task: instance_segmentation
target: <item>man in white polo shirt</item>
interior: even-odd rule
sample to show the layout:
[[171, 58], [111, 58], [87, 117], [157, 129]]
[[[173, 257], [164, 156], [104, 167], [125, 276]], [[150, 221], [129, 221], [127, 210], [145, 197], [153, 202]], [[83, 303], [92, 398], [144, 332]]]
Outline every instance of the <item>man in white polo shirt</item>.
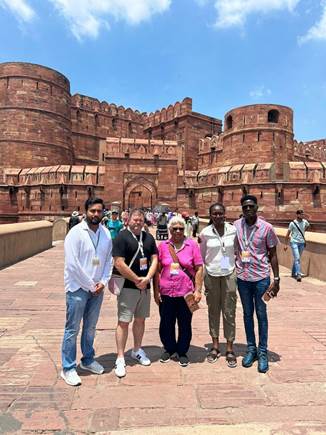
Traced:
[[94, 358], [94, 343], [96, 327], [103, 299], [103, 291], [112, 273], [112, 243], [109, 231], [101, 223], [104, 208], [103, 199], [95, 198], [85, 201], [86, 218], [79, 224], [73, 227], [66, 237], [64, 245], [65, 257], [64, 279], [66, 294], [66, 321], [62, 347], [62, 369], [61, 376], [68, 385], [76, 386], [81, 384], [81, 380], [76, 371], [76, 343], [81, 321], [83, 318], [83, 325], [81, 339], [81, 347], [82, 355], [80, 367], [95, 374], [102, 374], [104, 369]]
[[220, 355], [219, 344], [220, 317], [222, 312], [223, 322], [224, 336], [227, 341], [226, 354], [226, 361], [229, 367], [236, 367], [237, 363], [236, 356], [233, 350], [233, 344], [235, 337], [235, 322], [236, 302], [237, 298], [236, 293], [236, 282], [234, 252], [234, 242], [236, 231], [233, 226], [225, 221], [225, 208], [223, 204], [216, 203], [211, 205], [209, 212], [212, 224], [202, 230], [199, 237], [202, 257], [205, 265], [205, 275], [204, 279], [206, 299], [208, 307], [209, 323], [209, 328], [213, 343], [213, 346], [207, 356], [208, 362], [212, 363], [216, 362]]

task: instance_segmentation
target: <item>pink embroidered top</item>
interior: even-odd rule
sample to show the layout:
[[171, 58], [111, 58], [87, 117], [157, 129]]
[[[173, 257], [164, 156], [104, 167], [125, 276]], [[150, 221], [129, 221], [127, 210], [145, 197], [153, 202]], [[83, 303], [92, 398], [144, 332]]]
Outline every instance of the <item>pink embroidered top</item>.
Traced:
[[172, 297], [182, 297], [187, 293], [194, 290], [194, 285], [191, 279], [182, 269], [183, 268], [187, 269], [191, 276], [195, 277], [195, 266], [199, 266], [203, 265], [203, 261], [201, 255], [199, 247], [196, 241], [192, 239], [186, 239], [180, 249], [175, 251], [181, 266], [177, 269], [179, 273], [174, 273], [175, 269], [171, 268], [172, 263], [174, 262], [169, 251], [169, 245], [173, 245], [172, 241], [168, 240], [161, 243], [158, 248], [159, 254], [159, 261], [162, 267], [160, 275], [160, 280], [159, 285], [161, 294]]

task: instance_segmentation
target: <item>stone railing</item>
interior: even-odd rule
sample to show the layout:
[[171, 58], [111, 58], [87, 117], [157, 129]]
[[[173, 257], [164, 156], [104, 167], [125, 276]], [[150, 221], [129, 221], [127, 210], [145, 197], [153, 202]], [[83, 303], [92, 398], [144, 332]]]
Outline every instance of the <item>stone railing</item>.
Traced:
[[53, 224], [47, 221], [35, 221], [37, 222], [32, 222], [12, 224], [6, 224], [0, 225], [0, 269], [15, 263], [52, 247], [52, 230]]
[[[305, 233], [306, 237], [306, 247], [303, 253], [301, 262], [302, 268], [302, 273], [311, 277], [326, 281], [326, 233], [308, 232]], [[285, 241], [285, 237], [287, 232], [287, 228], [282, 228], [276, 227], [275, 229], [280, 242], [278, 249], [278, 256], [279, 264], [287, 268], [291, 269], [293, 260], [290, 245], [286, 251], [284, 251]], [[208, 219], [200, 219], [200, 230], [204, 228], [208, 223]]]

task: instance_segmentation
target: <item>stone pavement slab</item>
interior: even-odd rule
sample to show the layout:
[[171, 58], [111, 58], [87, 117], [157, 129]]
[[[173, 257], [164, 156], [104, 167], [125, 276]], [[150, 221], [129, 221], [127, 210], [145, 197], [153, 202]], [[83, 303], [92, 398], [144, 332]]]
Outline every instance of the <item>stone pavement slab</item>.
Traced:
[[[189, 356], [192, 364], [183, 369], [174, 361], [164, 364], [160, 364], [161, 345], [158, 334], [159, 314], [153, 301], [151, 317], [147, 322], [143, 346], [152, 359], [151, 367], [141, 367], [127, 356], [127, 377], [118, 380], [113, 372], [115, 356], [116, 299], [106, 292], [95, 343], [98, 361], [105, 366], [105, 374], [98, 376], [80, 370], [82, 385], [77, 388], [67, 386], [60, 378], [60, 350], [65, 318], [65, 297], [63, 287], [63, 244], [58, 244], [51, 249], [8, 268], [0, 271], [0, 433], [72, 433], [153, 434], [259, 434], [326, 433], [326, 283], [306, 278], [300, 284], [291, 279], [288, 270], [282, 269], [281, 291], [277, 300], [269, 301], [269, 349], [270, 371], [264, 375], [258, 373], [256, 364], [247, 370], [241, 367], [241, 356], [246, 350], [241, 305], [238, 300], [236, 352], [239, 356], [237, 369], [228, 369], [224, 355], [214, 364], [206, 363], [206, 353], [211, 344], [208, 330], [206, 302], [193, 318], [193, 338]], [[226, 352], [222, 339], [222, 355]], [[128, 350], [133, 345], [129, 337]]]

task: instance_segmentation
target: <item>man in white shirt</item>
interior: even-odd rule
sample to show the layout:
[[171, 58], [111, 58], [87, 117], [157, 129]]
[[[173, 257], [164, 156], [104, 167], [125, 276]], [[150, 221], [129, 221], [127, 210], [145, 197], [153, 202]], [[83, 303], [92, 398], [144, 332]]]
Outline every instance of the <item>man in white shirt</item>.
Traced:
[[64, 245], [65, 255], [64, 281], [66, 294], [66, 321], [62, 347], [62, 369], [61, 376], [68, 385], [76, 386], [81, 384], [81, 380], [76, 371], [76, 343], [81, 321], [83, 319], [81, 342], [82, 357], [80, 367], [96, 374], [103, 374], [104, 368], [94, 360], [94, 343], [96, 327], [103, 299], [103, 291], [112, 273], [112, 243], [109, 231], [101, 223], [104, 207], [103, 200], [99, 198], [90, 198], [85, 202], [86, 218], [79, 224], [73, 227], [66, 237]]
[[304, 217], [304, 211], [300, 208], [296, 213], [297, 218], [291, 222], [290, 222], [286, 236], [284, 250], [287, 251], [287, 245], [290, 238], [290, 244], [292, 251], [293, 258], [292, 275], [298, 282], [301, 282], [302, 273], [301, 272], [301, 257], [306, 244], [305, 239], [305, 231], [310, 225], [308, 221]]
[[227, 364], [230, 368], [236, 367], [237, 363], [236, 355], [233, 350], [233, 343], [235, 339], [235, 324], [236, 302], [237, 298], [236, 293], [236, 282], [234, 252], [234, 241], [236, 233], [236, 229], [230, 224], [225, 221], [225, 208], [223, 204], [216, 203], [211, 205], [209, 212], [212, 224], [202, 230], [199, 237], [201, 252], [205, 267], [205, 275], [204, 279], [206, 300], [208, 306], [209, 326], [210, 334], [212, 338], [213, 345], [207, 356], [207, 361], [213, 363], [217, 361], [221, 354], [219, 347], [220, 317], [222, 312], [224, 336], [227, 342], [225, 355]]

